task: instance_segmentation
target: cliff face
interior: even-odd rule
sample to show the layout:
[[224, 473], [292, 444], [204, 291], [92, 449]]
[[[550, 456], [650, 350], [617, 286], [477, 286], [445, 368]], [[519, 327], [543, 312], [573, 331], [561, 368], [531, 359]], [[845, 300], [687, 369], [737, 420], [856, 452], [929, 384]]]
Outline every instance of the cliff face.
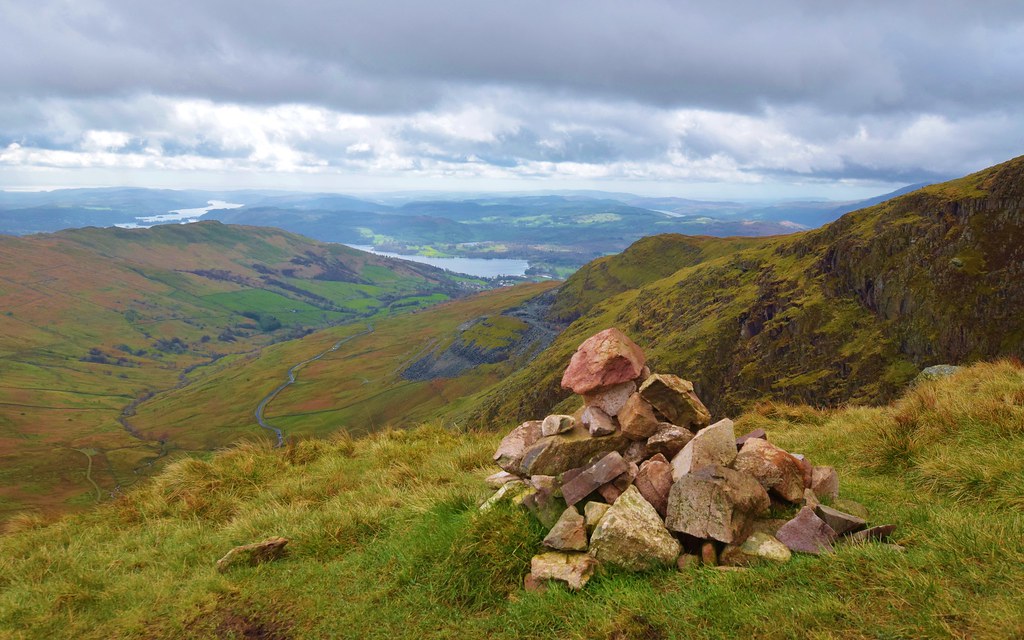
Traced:
[[559, 366], [584, 337], [609, 326], [617, 326], [647, 346], [654, 367], [690, 378], [715, 413], [735, 412], [764, 398], [832, 406], [847, 401], [874, 403], [889, 401], [921, 368], [938, 363], [961, 363], [1002, 356], [1024, 357], [1024, 156], [961, 179], [929, 187], [848, 215], [821, 229], [796, 235], [749, 242], [668, 236], [641, 241], [619, 256], [598, 260], [574, 275], [564, 286], [553, 310], [576, 320], [533, 364], [508, 380], [479, 404], [474, 417], [483, 424], [538, 414], [569, 395], [558, 387]]

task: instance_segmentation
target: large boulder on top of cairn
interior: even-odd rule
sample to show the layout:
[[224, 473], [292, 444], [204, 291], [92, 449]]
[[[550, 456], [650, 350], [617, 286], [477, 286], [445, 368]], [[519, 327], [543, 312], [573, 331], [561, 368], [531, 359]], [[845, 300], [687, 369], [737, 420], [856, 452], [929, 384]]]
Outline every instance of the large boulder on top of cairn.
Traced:
[[594, 335], [582, 343], [572, 357], [569, 365], [565, 371], [561, 383], [562, 388], [570, 389], [577, 394], [585, 394], [602, 387], [606, 387], [634, 380], [640, 376], [645, 364], [645, 356], [641, 348], [617, 328], [609, 328]]
[[711, 414], [695, 393], [691, 382], [674, 375], [654, 373], [641, 384], [638, 392], [646, 400], [672, 424], [687, 427], [694, 432], [710, 424]]
[[678, 480], [683, 475], [694, 472], [704, 466], [713, 465], [729, 466], [737, 455], [735, 443], [734, 423], [726, 418], [700, 430], [683, 448], [672, 460], [674, 479]]
[[526, 421], [503, 438], [493, 458], [500, 468], [509, 473], [522, 475], [521, 465], [526, 451], [542, 437], [542, 421]]
[[674, 483], [670, 492], [665, 522], [668, 529], [674, 531], [705, 539], [711, 538], [728, 544], [743, 541], [750, 531], [755, 517], [769, 508], [771, 501], [764, 488], [751, 475], [718, 465], [709, 465], [684, 475]]
[[681, 552], [681, 545], [665, 527], [655, 508], [645, 500], [636, 487], [631, 486], [617, 499], [597, 525], [591, 537], [591, 552], [599, 561], [634, 571], [644, 571], [660, 566], [673, 566]]
[[630, 441], [619, 433], [601, 437], [592, 437], [586, 428], [578, 424], [571, 431], [538, 439], [525, 453], [522, 459], [521, 470], [524, 475], [558, 475], [570, 469], [585, 466], [611, 452], [624, 450]]
[[787, 452], [763, 439], [753, 438], [747, 440], [733, 462], [732, 468], [751, 474], [768, 491], [791, 503], [798, 503], [803, 499], [805, 490], [802, 464]]

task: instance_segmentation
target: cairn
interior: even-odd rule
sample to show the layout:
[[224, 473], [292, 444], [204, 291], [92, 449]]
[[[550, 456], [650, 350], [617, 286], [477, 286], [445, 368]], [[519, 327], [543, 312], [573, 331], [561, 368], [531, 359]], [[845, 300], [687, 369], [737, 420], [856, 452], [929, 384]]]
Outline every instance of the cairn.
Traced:
[[[792, 552], [819, 554], [831, 551], [838, 541], [887, 540], [894, 526], [867, 528], [867, 511], [855, 502], [839, 500], [839, 481], [834, 467], [812, 465], [803, 455], [792, 454], [770, 443], [763, 429], [736, 438], [733, 422], [726, 418], [714, 422], [689, 381], [670, 374], [651, 373], [642, 349], [616, 328], [594, 334], [577, 348], [560, 383], [582, 397], [583, 406], [572, 415], [552, 415], [517, 426], [502, 441], [493, 459], [502, 470], [486, 479], [498, 491], [480, 507], [485, 510], [502, 500], [511, 500], [529, 510], [549, 531], [542, 544], [549, 550], [534, 557], [524, 583], [528, 589], [543, 589], [549, 579], [565, 582], [571, 589], [582, 589], [599, 565], [612, 565], [636, 572], [674, 564], [681, 569], [698, 564], [741, 568], [761, 562], [788, 562]], [[789, 520], [766, 517], [773, 504], [799, 512]]]

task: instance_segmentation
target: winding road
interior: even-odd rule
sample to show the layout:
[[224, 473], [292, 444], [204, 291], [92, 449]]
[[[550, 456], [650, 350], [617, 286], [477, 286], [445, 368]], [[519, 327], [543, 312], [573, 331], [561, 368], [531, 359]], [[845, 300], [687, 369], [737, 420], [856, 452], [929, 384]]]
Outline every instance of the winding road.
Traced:
[[254, 413], [256, 420], [260, 427], [274, 433], [277, 439], [276, 447], [282, 447], [284, 443], [283, 431], [269, 424], [264, 417], [264, 412], [268, 404], [281, 392], [296, 381], [295, 372], [308, 363], [318, 360], [330, 353], [338, 350], [342, 345], [355, 338], [372, 333], [374, 330], [372, 324], [368, 324], [366, 330], [338, 341], [331, 347], [317, 355], [293, 365], [287, 372], [288, 379], [263, 398], [258, 405]]

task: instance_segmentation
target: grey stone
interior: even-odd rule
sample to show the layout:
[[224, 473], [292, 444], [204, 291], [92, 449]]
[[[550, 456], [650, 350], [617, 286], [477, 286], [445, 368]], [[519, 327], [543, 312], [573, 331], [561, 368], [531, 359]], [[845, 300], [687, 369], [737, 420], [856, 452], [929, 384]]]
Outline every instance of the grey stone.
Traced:
[[285, 547], [290, 541], [282, 537], [275, 537], [256, 543], [236, 547], [230, 550], [216, 562], [216, 568], [218, 572], [223, 573], [236, 566], [254, 566], [279, 559], [286, 553]]
[[670, 530], [705, 539], [710, 538], [726, 543], [738, 542], [746, 537], [756, 516], [769, 508], [770, 500], [764, 488], [750, 475], [718, 465], [709, 465], [684, 475], [675, 481], [670, 491], [665, 524]]
[[576, 422], [574, 417], [570, 415], [556, 415], [548, 415], [542, 422], [541, 433], [542, 437], [552, 436], [558, 434], [571, 430], [575, 426]]
[[837, 535], [842, 535], [860, 530], [865, 528], [866, 524], [865, 520], [854, 515], [843, 512], [824, 505], [819, 504], [814, 510], [815, 514], [829, 525], [834, 530]]
[[558, 475], [570, 469], [588, 465], [610, 452], [624, 449], [630, 441], [619, 433], [601, 437], [592, 437], [582, 425], [578, 425], [573, 429], [565, 433], [539, 438], [525, 453], [522, 460], [523, 475]]
[[674, 478], [677, 482], [681, 476], [697, 470], [704, 466], [713, 465], [729, 466], [736, 457], [735, 438], [733, 422], [728, 419], [723, 419], [699, 431], [672, 460]]
[[503, 471], [491, 475], [486, 478], [485, 481], [490, 488], [497, 489], [510, 482], [520, 480], [519, 476]]
[[589, 406], [584, 409], [581, 416], [581, 422], [588, 430], [591, 435], [597, 437], [612, 434], [618, 429], [613, 419], [601, 409], [597, 407]]
[[654, 507], [647, 502], [635, 487], [629, 487], [609, 509], [595, 529], [591, 539], [591, 552], [599, 561], [634, 571], [644, 571], [660, 566], [672, 566], [680, 555], [681, 546], [665, 527]]
[[566, 506], [564, 500], [558, 496], [556, 489], [546, 488], [539, 489], [529, 488], [524, 492], [513, 499], [514, 502], [518, 502], [532, 514], [547, 528], [554, 526]]
[[504, 500], [510, 500], [530, 489], [526, 483], [520, 480], [515, 480], [504, 484], [490, 497], [479, 507], [479, 511], [487, 511]]
[[583, 395], [585, 406], [599, 408], [611, 417], [617, 416], [631, 395], [636, 392], [636, 384], [632, 381], [628, 381], [613, 386], [601, 388]]

